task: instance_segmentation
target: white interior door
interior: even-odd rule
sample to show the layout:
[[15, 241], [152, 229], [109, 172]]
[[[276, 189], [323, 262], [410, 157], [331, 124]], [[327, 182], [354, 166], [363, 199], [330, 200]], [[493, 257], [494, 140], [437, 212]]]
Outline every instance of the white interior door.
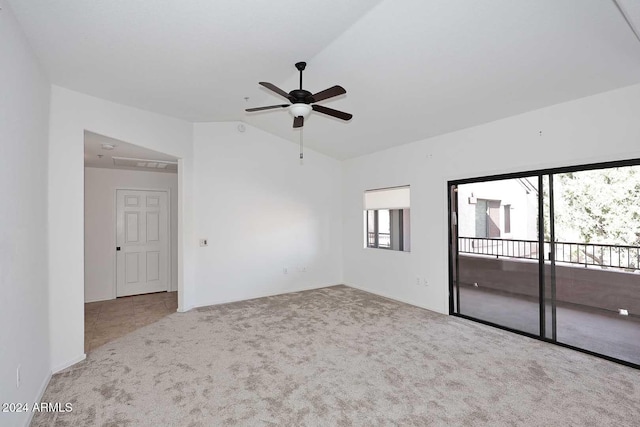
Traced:
[[117, 297], [123, 296], [164, 291], [168, 290], [168, 237], [168, 201], [167, 192], [160, 191], [116, 190], [117, 220], [116, 257]]

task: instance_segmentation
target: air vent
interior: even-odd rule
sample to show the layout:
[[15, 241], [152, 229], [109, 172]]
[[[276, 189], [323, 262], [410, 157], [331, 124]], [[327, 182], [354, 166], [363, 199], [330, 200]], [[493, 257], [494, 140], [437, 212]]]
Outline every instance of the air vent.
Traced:
[[147, 170], [156, 170], [168, 172], [177, 172], [177, 162], [151, 159], [140, 159], [117, 157], [113, 157], [114, 166], [125, 168], [131, 168]]

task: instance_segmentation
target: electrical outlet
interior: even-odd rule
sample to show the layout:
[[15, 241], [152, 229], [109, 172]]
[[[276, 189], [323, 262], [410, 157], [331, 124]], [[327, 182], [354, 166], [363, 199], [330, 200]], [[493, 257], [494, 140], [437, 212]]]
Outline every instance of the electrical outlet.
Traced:
[[619, 314], [621, 315], [628, 316], [629, 314], [628, 310], [626, 309], [619, 309]]
[[20, 373], [21, 367], [21, 365], [18, 365], [16, 371], [16, 387], [18, 388], [20, 387], [21, 375], [21, 371]]
[[205, 247], [208, 246], [208, 239], [204, 238], [202, 239], [200, 239], [199, 242], [201, 247]]
[[473, 286], [475, 287], [479, 287], [478, 283], [476, 282], [474, 282]]
[[419, 286], [420, 286], [421, 282], [420, 277], [416, 277], [416, 285]]
[[423, 283], [424, 286], [427, 287], [429, 286], [428, 281], [426, 278], [424, 278]]

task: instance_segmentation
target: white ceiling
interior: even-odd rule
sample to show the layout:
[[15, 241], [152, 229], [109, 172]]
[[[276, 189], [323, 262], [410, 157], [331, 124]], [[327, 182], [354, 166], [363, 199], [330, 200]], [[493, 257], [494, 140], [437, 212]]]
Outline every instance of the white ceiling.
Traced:
[[[355, 115], [348, 124], [313, 112], [304, 125], [304, 144], [337, 158], [344, 159], [628, 85], [640, 83], [640, 43], [612, 0], [349, 0], [282, 0], [243, 2], [235, 0], [145, 1], [113, 0], [100, 2], [81, 0], [9, 0], [12, 7], [55, 84], [109, 100], [193, 121], [242, 120], [297, 143], [299, 132], [291, 128], [292, 120], [285, 110], [246, 114], [245, 107], [278, 104], [284, 100], [257, 85], [259, 81], [269, 81], [288, 91], [298, 86], [294, 63], [306, 59], [305, 87], [313, 93], [338, 83], [347, 89], [348, 95], [321, 103]], [[638, 0], [618, 0], [633, 20], [640, 19]]]
[[[176, 162], [179, 160], [172, 156], [141, 147], [122, 141], [87, 131], [84, 131], [84, 153], [85, 167], [93, 167], [115, 169], [137, 170], [151, 172], [159, 172], [176, 173], [178, 165], [164, 162]], [[104, 150], [103, 144], [115, 146], [112, 150]], [[167, 166], [158, 167], [158, 164]]]

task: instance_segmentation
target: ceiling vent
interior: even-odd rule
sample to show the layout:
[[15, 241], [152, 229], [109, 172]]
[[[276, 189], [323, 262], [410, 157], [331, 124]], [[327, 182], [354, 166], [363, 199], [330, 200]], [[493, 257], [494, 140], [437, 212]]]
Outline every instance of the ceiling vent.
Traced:
[[137, 169], [152, 170], [170, 172], [177, 172], [177, 162], [151, 159], [141, 159], [118, 157], [113, 157], [114, 166], [120, 167], [133, 168]]

